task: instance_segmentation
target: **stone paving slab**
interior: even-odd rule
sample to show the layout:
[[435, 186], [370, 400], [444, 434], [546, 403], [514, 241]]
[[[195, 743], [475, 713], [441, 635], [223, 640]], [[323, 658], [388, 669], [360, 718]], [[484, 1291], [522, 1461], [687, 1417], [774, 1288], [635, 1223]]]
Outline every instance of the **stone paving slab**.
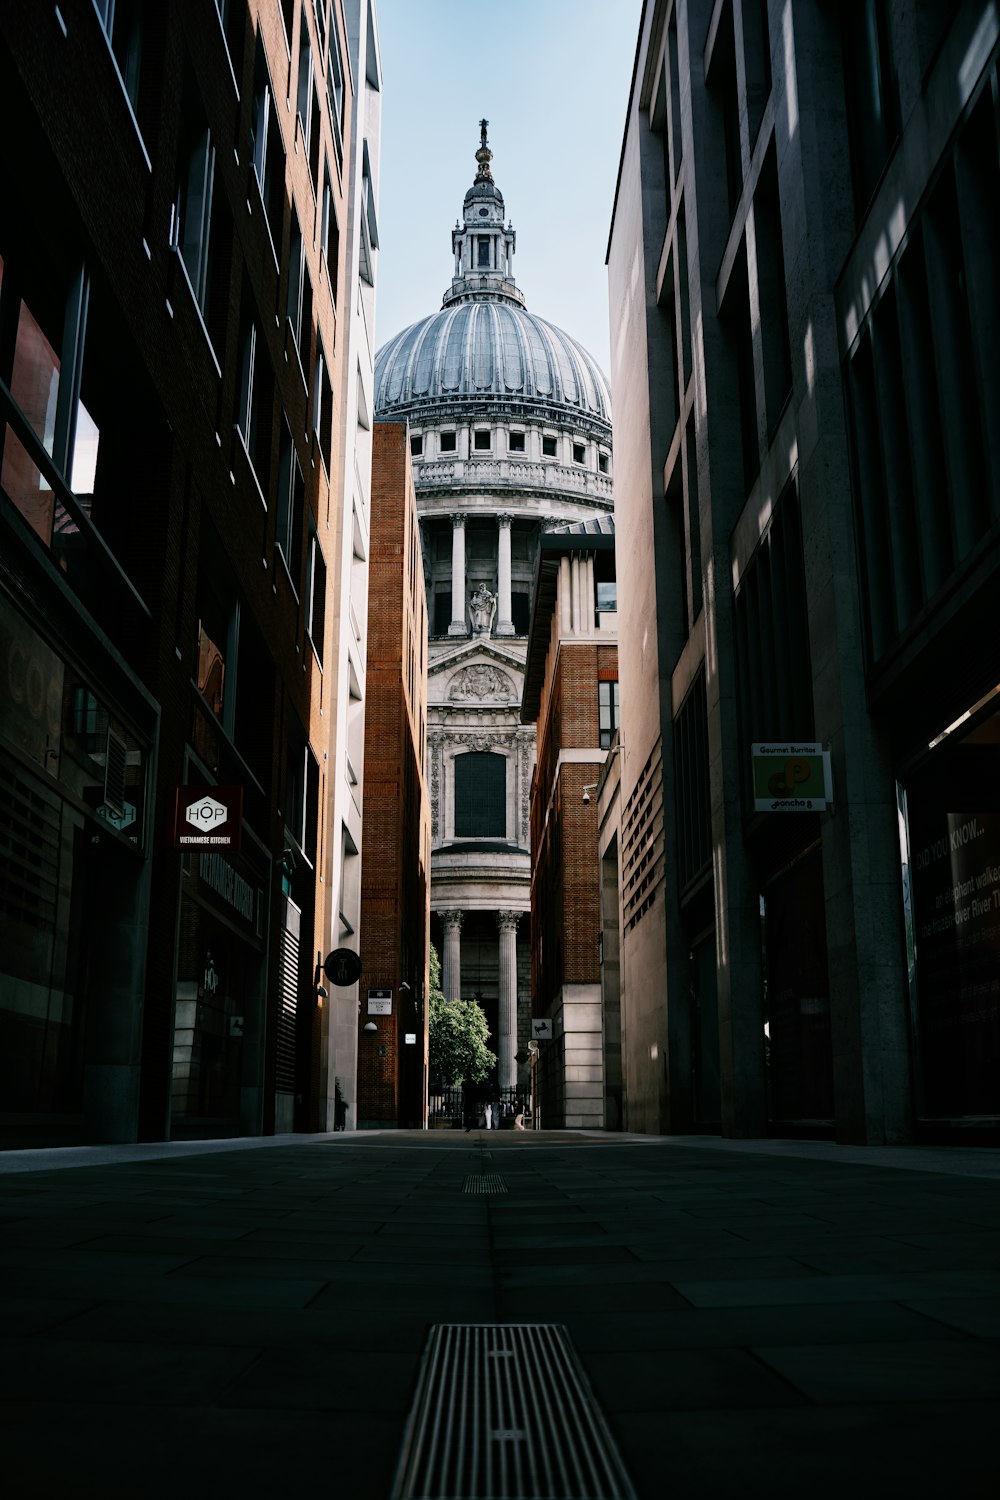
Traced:
[[[574, 1133], [378, 1133], [167, 1147], [0, 1154], [0, 1483], [13, 1500], [222, 1495], [275, 1497], [320, 1490], [339, 1500], [386, 1500], [429, 1325], [442, 1322], [564, 1321], [643, 1500], [691, 1494], [792, 1500], [893, 1494], [949, 1500], [1000, 1494], [995, 1428], [1000, 1411], [1000, 1214], [996, 1192], [1000, 1153], [969, 1153], [841, 1150], [827, 1143], [724, 1143]], [[504, 1196], [462, 1194], [466, 1175], [482, 1170], [504, 1176]]]

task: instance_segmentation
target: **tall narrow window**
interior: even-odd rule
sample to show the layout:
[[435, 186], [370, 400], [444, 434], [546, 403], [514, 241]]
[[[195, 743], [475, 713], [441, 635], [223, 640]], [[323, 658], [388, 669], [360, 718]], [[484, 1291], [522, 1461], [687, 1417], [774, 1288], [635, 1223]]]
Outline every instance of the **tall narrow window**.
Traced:
[[462, 837], [506, 838], [506, 758], [490, 752], [471, 752], [457, 756], [454, 763], [455, 775], [455, 836]]
[[343, 150], [343, 117], [344, 83], [343, 69], [340, 57], [338, 37], [334, 26], [331, 35], [327, 67], [327, 89], [330, 114], [338, 160], [338, 166], [342, 166]]
[[95, 0], [102, 27], [107, 37], [120, 76], [134, 111], [138, 112], [142, 42], [142, 0]]
[[265, 345], [256, 320], [245, 316], [242, 333], [241, 382], [237, 425], [256, 476], [265, 504], [269, 472], [273, 382]]
[[314, 390], [314, 429], [318, 443], [328, 474], [331, 468], [332, 450], [332, 391], [324, 352], [320, 344], [317, 355]]
[[287, 422], [283, 420], [279, 465], [275, 542], [282, 554], [294, 589], [298, 592], [300, 579], [301, 557], [301, 533], [304, 508], [304, 480]]
[[318, 661], [323, 662], [327, 577], [325, 560], [315, 532], [310, 537], [307, 583], [306, 616], [306, 629]]
[[606, 749], [610, 747], [619, 722], [619, 684], [617, 680], [598, 682], [599, 732], [599, 747]]
[[178, 182], [174, 210], [172, 242], [179, 251], [195, 298], [202, 311], [206, 310], [209, 279], [209, 253], [215, 154], [202, 102], [189, 72], [185, 86], [178, 157]]
[[279, 246], [281, 241], [281, 221], [284, 199], [284, 171], [285, 161], [277, 113], [263, 46], [258, 36], [255, 66], [254, 91], [250, 138], [250, 153], [271, 236], [273, 246]]

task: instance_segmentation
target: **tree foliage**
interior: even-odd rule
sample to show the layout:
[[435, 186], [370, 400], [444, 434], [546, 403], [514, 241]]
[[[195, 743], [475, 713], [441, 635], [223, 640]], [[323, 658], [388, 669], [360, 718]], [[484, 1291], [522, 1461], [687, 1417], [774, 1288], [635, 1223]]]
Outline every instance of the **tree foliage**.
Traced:
[[429, 1061], [431, 1072], [456, 1085], [484, 1082], [497, 1063], [497, 1057], [487, 1046], [490, 1034], [484, 1013], [475, 1001], [447, 1000], [441, 989], [441, 967], [437, 952], [432, 945], [430, 952], [429, 1018]]

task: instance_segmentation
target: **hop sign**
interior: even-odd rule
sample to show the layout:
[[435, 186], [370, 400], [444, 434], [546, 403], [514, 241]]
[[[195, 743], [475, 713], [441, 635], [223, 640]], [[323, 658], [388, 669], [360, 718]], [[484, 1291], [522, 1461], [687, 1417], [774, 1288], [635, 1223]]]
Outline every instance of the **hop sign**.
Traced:
[[221, 848], [231, 850], [239, 850], [242, 813], [242, 788], [229, 786], [179, 786], [175, 798], [173, 841], [175, 848]]

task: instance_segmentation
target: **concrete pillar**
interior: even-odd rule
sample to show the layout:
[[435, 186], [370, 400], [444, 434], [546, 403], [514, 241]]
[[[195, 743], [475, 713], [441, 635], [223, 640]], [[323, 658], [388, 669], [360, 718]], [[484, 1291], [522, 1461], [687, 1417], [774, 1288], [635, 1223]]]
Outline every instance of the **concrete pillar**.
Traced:
[[503, 1089], [515, 1087], [517, 1080], [517, 960], [516, 937], [519, 911], [497, 911], [499, 934], [499, 1021], [497, 1045], [499, 1086]]
[[571, 576], [570, 559], [564, 555], [559, 561], [559, 583], [560, 637], [566, 637], [571, 633], [572, 621]]
[[440, 912], [444, 929], [444, 950], [442, 962], [442, 989], [446, 1000], [461, 1000], [461, 951], [460, 934], [464, 911], [452, 909]]
[[497, 516], [498, 532], [498, 595], [497, 620], [495, 632], [497, 636], [513, 636], [515, 632], [512, 617], [511, 515], [501, 514]]
[[452, 636], [465, 636], [468, 632], [466, 620], [466, 565], [465, 542], [465, 514], [453, 514], [452, 519], [453, 532], [452, 543], [452, 619], [448, 633]]

